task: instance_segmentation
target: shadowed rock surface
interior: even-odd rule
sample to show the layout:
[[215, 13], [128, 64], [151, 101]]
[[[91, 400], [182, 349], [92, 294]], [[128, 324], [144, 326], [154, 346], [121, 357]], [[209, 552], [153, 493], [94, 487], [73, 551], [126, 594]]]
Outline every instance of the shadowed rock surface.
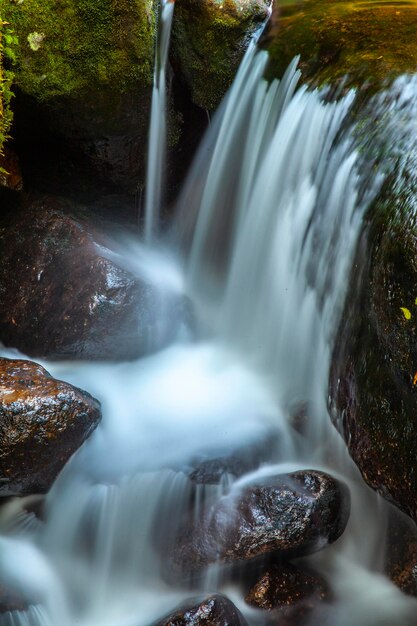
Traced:
[[246, 602], [251, 606], [262, 610], [259, 616], [263, 624], [279, 624], [283, 626], [295, 625], [306, 623], [312, 611], [323, 602], [329, 601], [332, 595], [327, 583], [319, 574], [288, 564], [277, 564], [269, 567], [255, 585], [250, 589], [245, 598]]
[[221, 3], [208, 0], [180, 0], [176, 2], [172, 36], [171, 56], [175, 71], [189, 88], [194, 103], [203, 108], [211, 110], [215, 109], [231, 84], [251, 37], [266, 19], [269, 13], [270, 0], [225, 0]]
[[69, 458], [73, 454], [96, 427], [101, 417], [99, 402], [87, 393], [64, 382], [52, 378], [44, 368], [34, 362], [1, 358], [0, 363], [0, 495], [25, 494], [47, 491], [57, 475]]
[[31, 356], [57, 358], [104, 359], [130, 359], [158, 348], [175, 332], [175, 320], [179, 321], [181, 305], [176, 298], [170, 301], [170, 320], [162, 328], [158, 311], [169, 303], [164, 295], [144, 280], [139, 279], [106, 257], [107, 249], [97, 245], [96, 241], [101, 234], [84, 220], [77, 220], [61, 210], [63, 201], [46, 200], [35, 203], [0, 225], [0, 339], [5, 345], [15, 347]]
[[274, 552], [282, 556], [309, 554], [318, 550], [333, 542], [343, 533], [349, 516], [350, 500], [347, 488], [330, 476], [321, 472], [309, 470], [266, 478], [261, 483], [244, 487], [222, 498], [200, 519], [190, 518], [181, 525], [168, 555], [168, 568], [173, 575], [188, 577], [211, 563], [234, 563]]
[[233, 603], [224, 596], [218, 594], [207, 597], [205, 600], [194, 599], [179, 607], [172, 613], [168, 616], [157, 622], [152, 626], [248, 626], [246, 621]]

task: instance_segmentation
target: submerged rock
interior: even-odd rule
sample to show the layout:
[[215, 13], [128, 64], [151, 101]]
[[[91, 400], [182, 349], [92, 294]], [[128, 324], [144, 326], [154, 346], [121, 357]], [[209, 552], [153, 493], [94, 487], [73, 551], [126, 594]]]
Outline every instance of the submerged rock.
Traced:
[[177, 0], [175, 8], [172, 38], [172, 50], [171, 55], [176, 74], [179, 74], [190, 90], [194, 103], [206, 109], [213, 110], [218, 105], [231, 83], [251, 37], [268, 16], [271, 0], [226, 0], [222, 2], [214, 2], [210, 0]]
[[0, 495], [25, 494], [47, 491], [57, 475], [69, 458], [79, 447], [96, 427], [101, 417], [99, 402], [87, 393], [64, 382], [55, 379], [41, 366], [34, 362], [0, 358]]
[[248, 560], [270, 553], [275, 553], [284, 556], [310, 554], [333, 542], [343, 533], [349, 516], [350, 500], [347, 488], [330, 476], [321, 472], [309, 470], [269, 477], [258, 483], [236, 489], [213, 505], [200, 519], [193, 517], [184, 521], [175, 536], [168, 554], [168, 568], [171, 574], [185, 578], [196, 574], [209, 564], [217, 563], [234, 563]]
[[96, 172], [104, 179], [134, 190], [144, 163], [143, 145], [146, 143], [153, 69], [155, 27], [154, 0], [106, 2], [92, 2], [88, 0], [69, 0], [64, 3], [57, 3], [52, 0], [31, 0], [27, 2], [6, 2], [3, 18], [18, 37], [17, 60], [14, 69], [14, 77], [26, 115], [31, 116], [33, 109], [37, 107], [44, 112], [48, 124], [86, 156]]
[[16, 592], [9, 590], [0, 584], [0, 614], [7, 612], [18, 611], [24, 611], [28, 608], [29, 604], [27, 600]]
[[196, 599], [191, 600], [177, 608], [174, 612], [156, 623], [152, 626], [247, 626], [247, 622], [230, 600], [219, 594], [209, 596], [205, 600]]
[[[134, 276], [106, 257], [107, 250], [96, 243], [102, 233], [93, 228], [85, 221], [75, 219], [61, 210], [64, 206], [61, 202], [48, 200], [35, 203], [0, 226], [0, 339], [5, 345], [15, 347], [31, 356], [45, 356], [53, 358], [120, 359], [134, 358], [164, 344], [174, 333], [181, 316], [180, 311], [182, 305], [177, 298]], [[161, 309], [165, 306], [170, 306], [170, 324], [161, 322]]]
[[324, 602], [330, 602], [332, 595], [327, 583], [321, 576], [311, 571], [302, 569], [289, 564], [275, 564], [268, 568], [246, 595], [245, 600], [250, 606], [260, 609], [259, 618], [265, 626], [278, 624], [282, 626], [296, 626], [309, 623], [312, 612]]

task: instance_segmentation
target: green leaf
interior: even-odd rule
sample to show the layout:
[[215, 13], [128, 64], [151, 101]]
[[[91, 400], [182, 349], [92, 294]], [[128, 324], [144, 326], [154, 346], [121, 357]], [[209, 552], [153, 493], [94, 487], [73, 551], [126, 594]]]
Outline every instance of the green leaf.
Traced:
[[410, 320], [412, 316], [410, 310], [404, 307], [400, 307], [400, 308], [404, 315], [405, 319]]

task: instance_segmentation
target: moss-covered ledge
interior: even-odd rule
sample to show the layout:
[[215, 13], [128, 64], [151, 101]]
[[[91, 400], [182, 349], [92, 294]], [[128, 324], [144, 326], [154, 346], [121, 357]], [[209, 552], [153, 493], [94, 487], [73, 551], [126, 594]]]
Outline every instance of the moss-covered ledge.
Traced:
[[16, 89], [24, 96], [30, 110], [32, 104], [46, 113], [52, 126], [62, 135], [74, 141], [104, 178], [129, 186], [137, 178], [142, 165], [141, 149], [146, 141], [152, 80], [155, 36], [155, 8], [157, 0], [5, 0], [5, 18], [19, 37], [18, 61], [15, 70]]
[[262, 42], [263, 47], [268, 49], [270, 56], [269, 77], [281, 77], [290, 61], [299, 53], [303, 79], [315, 86], [342, 83], [349, 87], [361, 87], [364, 83], [372, 84], [377, 88], [401, 74], [415, 72], [417, 68], [417, 47], [416, 43], [417, 21], [417, 2], [412, 1], [384, 2], [349, 2], [338, 0], [307, 0], [303, 3], [276, 5], [269, 29]]

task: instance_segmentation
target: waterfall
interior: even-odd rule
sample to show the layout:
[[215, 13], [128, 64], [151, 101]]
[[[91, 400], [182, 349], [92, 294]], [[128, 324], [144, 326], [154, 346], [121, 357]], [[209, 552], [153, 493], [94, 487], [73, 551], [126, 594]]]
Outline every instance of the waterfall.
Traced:
[[[16, 544], [39, 546], [26, 559], [5, 570], [4, 580], [18, 580], [26, 590], [34, 583], [26, 578], [27, 563], [37, 563], [39, 550], [48, 567], [39, 583], [43, 604], [21, 615], [5, 615], [5, 626], [46, 626], [50, 624], [92, 626], [148, 626], [190, 595], [188, 591], [167, 582], [164, 555], [166, 537], [180, 522], [184, 514], [197, 511], [253, 478], [296, 469], [321, 468], [347, 481], [353, 494], [352, 517], [343, 539], [310, 560], [332, 580], [336, 597], [322, 621], [336, 626], [408, 624], [415, 611], [415, 602], [406, 599], [380, 573], [385, 506], [362, 482], [327, 414], [326, 401], [329, 359], [346, 292], [353, 255], [366, 210], [383, 182], [379, 176], [362, 172], [348, 120], [355, 93], [347, 93], [337, 102], [327, 103], [320, 92], [300, 87], [296, 58], [280, 82], [263, 79], [268, 56], [253, 44], [248, 50], [235, 81], [218, 112], [198, 154], [181, 197], [169, 245], [185, 250], [184, 275], [202, 333], [193, 340], [179, 341], [164, 351], [131, 363], [43, 363], [53, 375], [86, 389], [103, 402], [103, 423], [66, 466], [47, 497], [46, 522], [33, 523], [16, 513], [16, 529], [6, 528]], [[198, 463], [273, 440], [268, 461], [235, 483], [227, 475], [222, 485], [209, 488], [195, 485], [189, 476]], [[252, 626], [257, 624], [231, 580], [212, 570], [201, 588], [225, 592], [238, 604]], [[158, 208], [161, 170], [160, 142], [154, 144], [151, 133], [149, 168], [149, 208]], [[154, 94], [160, 104], [164, 90], [164, 61], [169, 41], [161, 41]], [[301, 409], [308, 415], [305, 437], [296, 434], [290, 420]], [[123, 267], [135, 268], [137, 246], [125, 246]], [[150, 245], [158, 215], [151, 212], [145, 237]], [[149, 259], [157, 276], [162, 272], [158, 255]], [[172, 17], [173, 3], [165, 3], [162, 13]], [[176, 274], [166, 280], [182, 282]]]
[[147, 175], [145, 205], [145, 243], [151, 244], [155, 233], [155, 229], [159, 219], [161, 206], [164, 176], [166, 141], [166, 71], [170, 38], [174, 9], [174, 0], [162, 0], [159, 7], [158, 34], [155, 50], [154, 76], [151, 107], [151, 115], [148, 144]]

